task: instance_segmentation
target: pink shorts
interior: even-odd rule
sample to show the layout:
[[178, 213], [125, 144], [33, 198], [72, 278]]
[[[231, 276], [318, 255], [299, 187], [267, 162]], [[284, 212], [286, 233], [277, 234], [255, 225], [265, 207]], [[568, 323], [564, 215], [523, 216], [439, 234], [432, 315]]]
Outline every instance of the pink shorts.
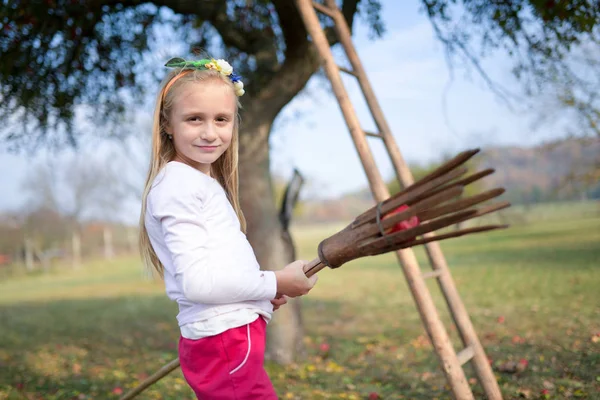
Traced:
[[179, 343], [179, 355], [181, 367], [184, 377], [195, 393], [199, 400], [251, 400], [255, 399], [270, 400], [276, 400], [277, 396], [270, 380], [264, 368], [264, 357], [266, 333], [266, 321], [260, 317], [250, 324], [228, 330], [218, 335], [204, 338], [197, 340], [192, 340], [181, 337]]

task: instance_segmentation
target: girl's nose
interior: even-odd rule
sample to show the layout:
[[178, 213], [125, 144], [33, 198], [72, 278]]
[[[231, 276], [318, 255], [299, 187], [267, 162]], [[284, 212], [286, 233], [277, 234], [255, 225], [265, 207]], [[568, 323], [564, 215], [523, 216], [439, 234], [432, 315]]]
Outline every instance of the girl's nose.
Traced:
[[201, 137], [203, 140], [212, 141], [216, 139], [217, 138], [217, 134], [216, 129], [214, 125], [209, 123], [209, 124], [204, 125], [204, 128], [201, 133]]

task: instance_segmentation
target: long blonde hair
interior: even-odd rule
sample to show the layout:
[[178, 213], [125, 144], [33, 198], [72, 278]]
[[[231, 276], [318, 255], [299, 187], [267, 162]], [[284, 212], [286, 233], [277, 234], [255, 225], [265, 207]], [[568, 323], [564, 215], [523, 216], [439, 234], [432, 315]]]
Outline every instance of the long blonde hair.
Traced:
[[[152, 144], [149, 170], [144, 188], [139, 226], [139, 248], [143, 263], [147, 267], [155, 270], [162, 278], [164, 274], [164, 268], [151, 244], [145, 224], [145, 216], [147, 208], [147, 198], [154, 180], [164, 166], [175, 157], [176, 153], [172, 140], [168, 139], [166, 129], [175, 98], [180, 88], [184, 85], [218, 79], [230, 86], [232, 91], [236, 90], [229, 78], [214, 70], [187, 70], [175, 70], [168, 74], [162, 84], [157, 97], [152, 126]], [[211, 176], [217, 180], [224, 189], [231, 204], [236, 213], [243, 231], [246, 231], [246, 222], [240, 206], [239, 195], [238, 160], [239, 111], [240, 105], [238, 101], [232, 139], [229, 147], [211, 166]]]

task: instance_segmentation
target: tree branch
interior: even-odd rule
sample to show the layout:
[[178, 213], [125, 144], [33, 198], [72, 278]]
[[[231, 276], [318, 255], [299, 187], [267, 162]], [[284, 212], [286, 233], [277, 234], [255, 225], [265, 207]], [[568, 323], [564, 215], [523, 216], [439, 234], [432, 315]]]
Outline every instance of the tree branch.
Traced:
[[[284, 62], [269, 82], [260, 91], [254, 100], [270, 111], [268, 113], [273, 119], [281, 109], [299, 92], [303, 89], [310, 78], [318, 69], [320, 64], [317, 50], [313, 43], [308, 41], [307, 36], [308, 34], [296, 7], [293, 2], [285, 0], [277, 0], [273, 2], [279, 15], [280, 23], [286, 42], [286, 57]], [[342, 6], [342, 12], [350, 28], [352, 28], [359, 0], [346, 0]], [[331, 45], [337, 44], [338, 40], [332, 27], [327, 27], [325, 31]]]
[[357, 11], [357, 7], [360, 0], [345, 0], [342, 5], [341, 10], [342, 14], [344, 17], [350, 29], [350, 32], [352, 32], [354, 19]]
[[[210, 22], [219, 33], [225, 45], [229, 47], [233, 47], [243, 52], [250, 54], [255, 54], [267, 48], [273, 48], [272, 41], [265, 33], [264, 29], [252, 28], [249, 23], [244, 26], [238, 21], [231, 20], [227, 14], [227, 3], [224, 1], [205, 17], [202, 15], [208, 22]], [[276, 57], [274, 49], [270, 51], [274, 60]]]

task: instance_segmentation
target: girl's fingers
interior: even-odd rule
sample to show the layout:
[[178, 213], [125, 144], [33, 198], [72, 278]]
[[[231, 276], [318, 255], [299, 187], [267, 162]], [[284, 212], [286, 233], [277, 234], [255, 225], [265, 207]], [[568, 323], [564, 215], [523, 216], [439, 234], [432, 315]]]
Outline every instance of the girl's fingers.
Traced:
[[278, 295], [278, 297], [272, 300], [271, 301], [274, 307], [274, 310], [278, 309], [281, 306], [287, 303], [287, 300], [285, 296], [281, 296], [280, 298]]

